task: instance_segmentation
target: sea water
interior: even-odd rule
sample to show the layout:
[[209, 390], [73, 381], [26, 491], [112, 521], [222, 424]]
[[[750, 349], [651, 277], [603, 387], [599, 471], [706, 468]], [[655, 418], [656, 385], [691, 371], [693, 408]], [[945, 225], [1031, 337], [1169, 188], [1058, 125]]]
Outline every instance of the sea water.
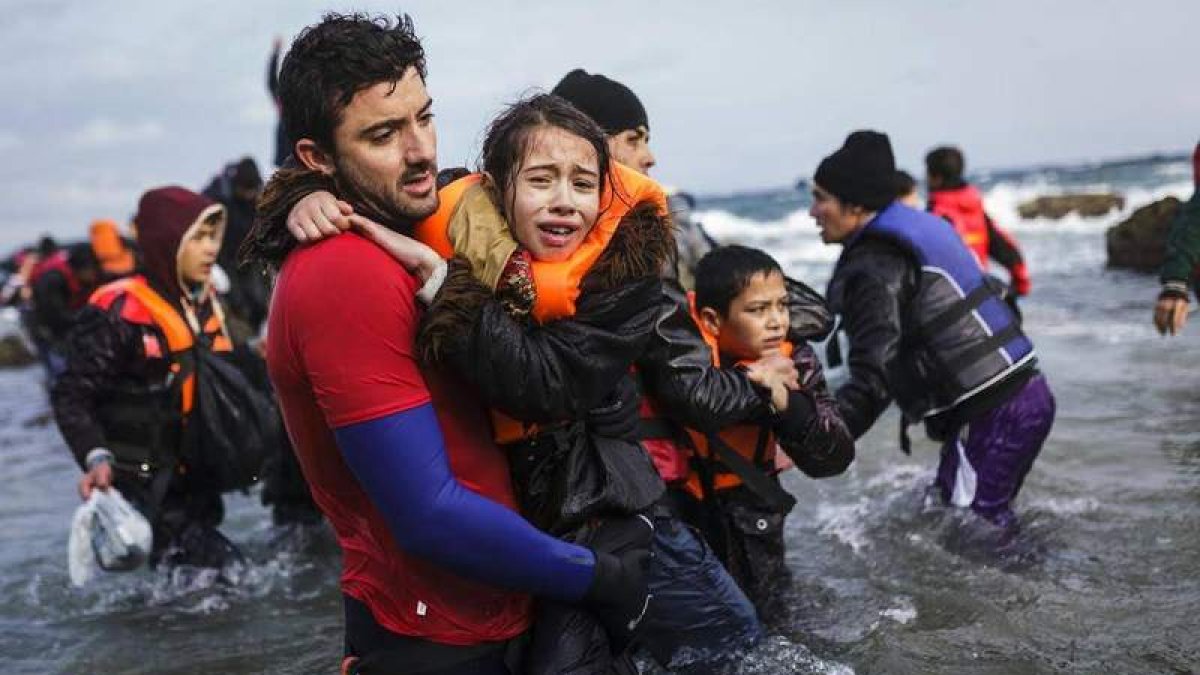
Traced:
[[[1158, 283], [1150, 276], [1105, 269], [1104, 230], [1140, 206], [1165, 195], [1190, 196], [1190, 164], [1176, 159], [983, 176], [980, 181], [992, 217], [1017, 237], [1028, 261], [1034, 290], [1021, 306], [1058, 406], [1057, 422], [1015, 505], [1024, 525], [1017, 539], [999, 545], [980, 539], [974, 521], [925, 497], [938, 456], [935, 445], [917, 438], [911, 457], [899, 452], [896, 413], [891, 411], [859, 442], [857, 462], [842, 476], [816, 481], [789, 473], [784, 484], [799, 498], [786, 532], [792, 581], [782, 588], [792, 610], [764, 645], [738, 658], [728, 673], [1182, 673], [1200, 671], [1200, 581], [1200, 329], [1193, 323], [1176, 339], [1159, 338], [1149, 321]], [[225, 531], [246, 550], [250, 564], [223, 575], [182, 571], [110, 575], [83, 591], [69, 587], [65, 546], [79, 472], [49, 417], [39, 370], [0, 371], [0, 445], [5, 481], [0, 507], [0, 673], [333, 673], [341, 651], [340, 562], [331, 536], [324, 529], [283, 531], [273, 528], [255, 493], [230, 496]], [[716, 238], [765, 247], [795, 276], [822, 290], [840, 249], [822, 245], [807, 211], [809, 196], [791, 189], [699, 199], [698, 217]], [[1126, 207], [1103, 218], [1020, 221], [1015, 207], [1033, 196], [1081, 190], [1120, 191]]]

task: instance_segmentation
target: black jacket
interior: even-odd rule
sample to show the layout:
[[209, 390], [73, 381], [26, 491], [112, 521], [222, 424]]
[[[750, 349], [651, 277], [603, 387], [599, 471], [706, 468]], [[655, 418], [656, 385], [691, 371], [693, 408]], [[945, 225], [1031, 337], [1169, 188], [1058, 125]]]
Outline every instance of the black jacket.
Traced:
[[[182, 452], [181, 420], [178, 416], [179, 404], [177, 388], [171, 388], [171, 360], [165, 357], [168, 341], [156, 326], [133, 323], [119, 317], [125, 298], [119, 298], [106, 310], [92, 304], [85, 307], [68, 338], [68, 368], [56, 381], [51, 391], [51, 403], [57, 424], [74, 457], [81, 467], [88, 452], [97, 447], [109, 447], [114, 433], [113, 422], [107, 418], [107, 410], [124, 405], [143, 411], [148, 417], [159, 414], [177, 419], [165, 423], [164, 439], [174, 447], [154, 449], [164, 453], [162, 458]], [[211, 305], [206, 303], [199, 308], [198, 319], [202, 324], [207, 323], [212, 312]], [[137, 467], [130, 466], [118, 455], [117, 469], [137, 472]], [[143, 427], [119, 422], [125, 431]], [[161, 355], [148, 354], [148, 345], [157, 345], [152, 351], [160, 351]]]
[[464, 261], [453, 261], [450, 274], [425, 318], [417, 342], [426, 361], [454, 369], [475, 385], [485, 403], [523, 422], [541, 424], [545, 431], [508, 449], [521, 508], [536, 525], [555, 534], [566, 534], [598, 515], [626, 515], [646, 509], [661, 496], [664, 486], [632, 428], [628, 436], [617, 437], [594, 426], [594, 411], [620, 407], [636, 423], [637, 401], [613, 396], [630, 376], [630, 368], [647, 349], [659, 318], [662, 284], [658, 274], [670, 256], [671, 238], [668, 223], [650, 208], [635, 208], [620, 225], [603, 254], [583, 279], [574, 317], [538, 325], [513, 317], [491, 290], [473, 279]]
[[[848, 364], [851, 379], [836, 391], [837, 402], [848, 427], [856, 438], [865, 433], [890, 404], [896, 391], [921, 391], [937, 384], [922, 381], [914, 366], [916, 360], [911, 352], [916, 340], [914, 300], [919, 281], [917, 262], [896, 244], [874, 237], [863, 239], [844, 251], [829, 287], [840, 287], [838, 292], [828, 295], [842, 318], [841, 328], [848, 334], [850, 345]], [[927, 430], [932, 437], [939, 440], [974, 417], [1005, 400], [1037, 371], [1031, 366], [951, 409], [925, 419]]]
[[842, 418], [837, 401], [827, 387], [820, 362], [810, 344], [802, 343], [794, 346], [792, 358], [800, 374], [802, 388], [789, 394], [787, 410], [771, 417], [770, 423], [780, 446], [800, 471], [813, 478], [821, 478], [837, 475], [846, 470], [855, 457], [854, 438]]

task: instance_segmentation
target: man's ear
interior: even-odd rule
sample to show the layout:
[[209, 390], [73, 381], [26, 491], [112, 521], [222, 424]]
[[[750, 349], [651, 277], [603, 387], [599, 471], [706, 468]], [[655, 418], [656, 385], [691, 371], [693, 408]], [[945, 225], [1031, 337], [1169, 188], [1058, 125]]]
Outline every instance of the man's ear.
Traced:
[[704, 307], [699, 309], [699, 317], [701, 325], [707, 332], [715, 337], [719, 337], [723, 322], [721, 316], [714, 308], [708, 307]]
[[302, 138], [296, 142], [294, 149], [294, 155], [307, 169], [318, 171], [327, 175], [332, 175], [335, 169], [332, 157], [327, 153], [312, 139]]

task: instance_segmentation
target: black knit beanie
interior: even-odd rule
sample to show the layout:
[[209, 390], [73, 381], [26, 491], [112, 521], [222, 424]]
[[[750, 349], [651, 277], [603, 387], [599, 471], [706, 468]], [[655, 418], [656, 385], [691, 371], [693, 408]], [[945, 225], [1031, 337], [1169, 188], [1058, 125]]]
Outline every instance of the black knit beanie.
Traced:
[[637, 96], [626, 86], [599, 74], [590, 74], [582, 69], [575, 69], [566, 75], [554, 88], [551, 93], [562, 97], [590, 117], [610, 135], [641, 126], [649, 127], [647, 113]]
[[888, 135], [866, 129], [850, 133], [843, 146], [821, 162], [813, 178], [816, 184], [843, 202], [860, 206], [871, 211], [881, 210], [896, 198], [895, 163]]

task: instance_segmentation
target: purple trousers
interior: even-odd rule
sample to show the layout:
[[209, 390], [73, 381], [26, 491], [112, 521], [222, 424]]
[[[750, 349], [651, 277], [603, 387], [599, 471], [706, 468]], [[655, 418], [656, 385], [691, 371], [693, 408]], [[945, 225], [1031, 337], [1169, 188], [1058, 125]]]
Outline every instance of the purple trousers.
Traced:
[[944, 501], [956, 506], [967, 507], [997, 525], [1008, 526], [1016, 524], [1011, 504], [1033, 464], [1053, 424], [1056, 405], [1044, 376], [1038, 374], [1025, 383], [1010, 399], [979, 417], [963, 428], [943, 446], [936, 482]]

